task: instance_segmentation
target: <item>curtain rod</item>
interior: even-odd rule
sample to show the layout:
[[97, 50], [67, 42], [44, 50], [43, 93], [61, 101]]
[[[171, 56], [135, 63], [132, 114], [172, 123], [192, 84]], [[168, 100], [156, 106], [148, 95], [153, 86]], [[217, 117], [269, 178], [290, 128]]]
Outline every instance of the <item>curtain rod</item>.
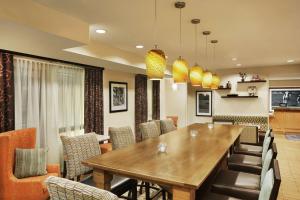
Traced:
[[68, 61], [52, 58], [51, 58], [40, 56], [29, 54], [18, 52], [2, 49], [0, 49], [0, 52], [6, 53], [10, 53], [11, 54], [20, 56], [29, 57], [33, 58], [46, 60], [48, 61], [59, 62], [67, 64], [75, 65], [84, 67], [85, 68], [95, 68], [104, 70], [104, 68], [103, 67], [99, 67], [90, 65], [84, 64]]

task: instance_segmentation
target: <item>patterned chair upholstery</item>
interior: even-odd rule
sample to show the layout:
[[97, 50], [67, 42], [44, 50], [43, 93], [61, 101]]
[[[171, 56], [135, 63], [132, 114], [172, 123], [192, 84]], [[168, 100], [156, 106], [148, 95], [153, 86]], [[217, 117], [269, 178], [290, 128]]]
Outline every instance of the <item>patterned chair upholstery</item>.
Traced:
[[82, 135], [72, 137], [66, 136], [61, 136], [62, 143], [63, 145], [65, 161], [66, 161], [67, 173], [66, 177], [70, 179], [76, 179], [78, 175], [79, 176], [88, 172], [92, 171], [92, 169], [81, 164], [82, 161], [88, 159], [101, 153], [98, 140], [95, 133], [90, 133]]
[[45, 180], [50, 196], [50, 200], [85, 200], [87, 199], [92, 200], [119, 200], [119, 198], [111, 192], [93, 187], [88, 185], [77, 182], [62, 178], [51, 176]]
[[156, 123], [157, 122], [152, 121], [151, 122], [147, 122], [143, 123], [140, 124], [140, 129], [142, 137], [142, 141], [143, 140], [151, 138], [158, 137], [160, 135], [160, 131]]
[[128, 126], [124, 127], [120, 127], [118, 128], [114, 127], [110, 127], [109, 130], [110, 139], [112, 143], [112, 146], [113, 150], [123, 148], [135, 143], [135, 138], [131, 128]]
[[166, 120], [161, 120], [161, 128], [162, 134], [163, 134], [173, 131], [177, 129], [175, 126], [173, 122], [173, 120], [169, 119], [164, 119]]

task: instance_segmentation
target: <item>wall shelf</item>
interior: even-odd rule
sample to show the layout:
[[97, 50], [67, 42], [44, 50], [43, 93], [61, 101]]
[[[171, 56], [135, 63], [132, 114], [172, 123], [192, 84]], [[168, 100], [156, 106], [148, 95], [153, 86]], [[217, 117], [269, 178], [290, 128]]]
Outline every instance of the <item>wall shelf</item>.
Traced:
[[231, 88], [219, 88], [216, 90], [231, 90]]
[[221, 98], [258, 98], [258, 96], [221, 96]]
[[252, 81], [247, 81], [241, 82], [243, 81], [239, 81], [236, 83], [259, 83], [266, 82], [266, 80], [250, 80]]

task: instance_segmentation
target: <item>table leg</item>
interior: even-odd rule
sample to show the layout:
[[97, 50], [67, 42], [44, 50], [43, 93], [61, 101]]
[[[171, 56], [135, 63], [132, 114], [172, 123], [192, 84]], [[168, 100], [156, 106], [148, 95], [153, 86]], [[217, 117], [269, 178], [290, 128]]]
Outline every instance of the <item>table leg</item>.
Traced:
[[189, 189], [177, 187], [173, 187], [172, 192], [173, 190], [173, 200], [195, 200], [195, 190], [193, 189]]
[[93, 179], [95, 183], [97, 188], [104, 189], [110, 191], [111, 187], [111, 185], [112, 175], [107, 172], [106, 172], [102, 170], [94, 169], [93, 172]]

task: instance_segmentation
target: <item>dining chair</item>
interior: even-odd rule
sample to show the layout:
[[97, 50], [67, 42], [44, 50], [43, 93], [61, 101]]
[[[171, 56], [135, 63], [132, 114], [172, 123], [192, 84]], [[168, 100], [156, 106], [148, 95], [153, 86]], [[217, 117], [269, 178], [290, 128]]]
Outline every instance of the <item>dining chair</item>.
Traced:
[[73, 181], [63, 178], [51, 176], [49, 176], [45, 181], [50, 197], [50, 200], [78, 200], [82, 199], [99, 200], [119, 200], [118, 196], [108, 191], [96, 188], [88, 185]]
[[149, 122], [141, 123], [139, 126], [142, 137], [142, 140], [145, 140], [146, 139], [158, 137], [160, 135], [160, 131], [156, 123], [157, 122], [151, 121]]
[[[218, 173], [214, 182], [212, 185], [212, 192], [218, 193], [231, 196], [242, 199], [258, 199], [260, 190], [262, 189], [263, 185], [267, 172], [271, 168], [273, 168], [275, 176], [276, 175], [280, 174], [277, 168], [271, 165], [273, 155], [271, 150], [269, 150], [266, 156], [261, 174], [261, 175], [252, 174], [250, 173], [240, 172], [229, 170], [222, 170]], [[273, 162], [277, 160], [273, 160]]]
[[[228, 161], [228, 168], [231, 170], [244, 172], [258, 174], [258, 175], [261, 174], [262, 166], [263, 161], [264, 163], [264, 157], [253, 156], [240, 154], [233, 154], [228, 158], [227, 163]], [[277, 151], [277, 147], [275, 143], [273, 143], [271, 149], [273, 153], [273, 155], [272, 159], [276, 159], [278, 153]], [[263, 154], [261, 155], [264, 155], [264, 151]]]
[[136, 143], [134, 134], [133, 133], [131, 127], [127, 126], [123, 127], [109, 127], [109, 131], [110, 141], [111, 141], [113, 150], [114, 150], [127, 147], [128, 146]]
[[[280, 179], [276, 178], [276, 173], [274, 169], [272, 167], [266, 174], [265, 178], [261, 187], [258, 194], [258, 198], [245, 198], [243, 199], [264, 200], [275, 200], [274, 197], [275, 194], [278, 193], [279, 187], [275, 187], [278, 185], [274, 184], [276, 182], [280, 184]], [[227, 195], [215, 193], [214, 193], [210, 191], [200, 198], [199, 196], [199, 199], [206, 200], [240, 200], [243, 198], [241, 197], [237, 198]]]
[[161, 128], [162, 134], [163, 134], [173, 131], [177, 129], [174, 124], [173, 121], [174, 120], [169, 119], [165, 119], [160, 121], [161, 123]]
[[274, 140], [274, 136], [272, 132], [270, 130], [266, 133], [263, 144], [261, 147], [260, 144], [242, 144], [238, 144], [238, 145], [234, 147], [234, 153], [239, 154], [243, 154], [257, 156], [261, 157], [262, 155], [263, 148], [265, 145], [265, 143], [268, 137], [269, 138], [271, 139], [268, 147], [267, 147], [268, 149], [272, 147], [272, 144]]
[[[146, 193], [146, 199], [153, 199], [161, 192], [164, 200], [165, 198], [166, 200], [166, 193], [168, 193], [168, 198], [170, 199], [172, 195], [169, 188], [165, 186], [159, 185], [162, 189], [156, 187], [150, 186], [150, 184], [146, 182], [142, 182], [141, 185], [140, 189], [140, 193], [142, 192], [142, 188], [145, 187]], [[153, 121], [148, 122], [142, 123], [139, 125], [142, 137], [142, 140], [145, 140], [151, 138], [159, 137], [160, 133], [160, 131], [157, 125], [157, 122]], [[150, 198], [149, 188], [156, 190], [158, 192]]]
[[[76, 136], [69, 137], [71, 136], [61, 136], [63, 147], [65, 159], [66, 159], [67, 173], [66, 177], [73, 180], [78, 181], [91, 186], [95, 186], [92, 175], [92, 168], [86, 166], [82, 164], [82, 161], [86, 160], [90, 158], [101, 154], [99, 143], [95, 133], [90, 133], [82, 135]], [[121, 196], [125, 193], [129, 191], [130, 199], [136, 199], [137, 194], [136, 189], [136, 180], [118, 176], [113, 176], [113, 180], [111, 182], [111, 192], [115, 193], [117, 196]], [[82, 177], [83, 175], [87, 175], [86, 177]]]

